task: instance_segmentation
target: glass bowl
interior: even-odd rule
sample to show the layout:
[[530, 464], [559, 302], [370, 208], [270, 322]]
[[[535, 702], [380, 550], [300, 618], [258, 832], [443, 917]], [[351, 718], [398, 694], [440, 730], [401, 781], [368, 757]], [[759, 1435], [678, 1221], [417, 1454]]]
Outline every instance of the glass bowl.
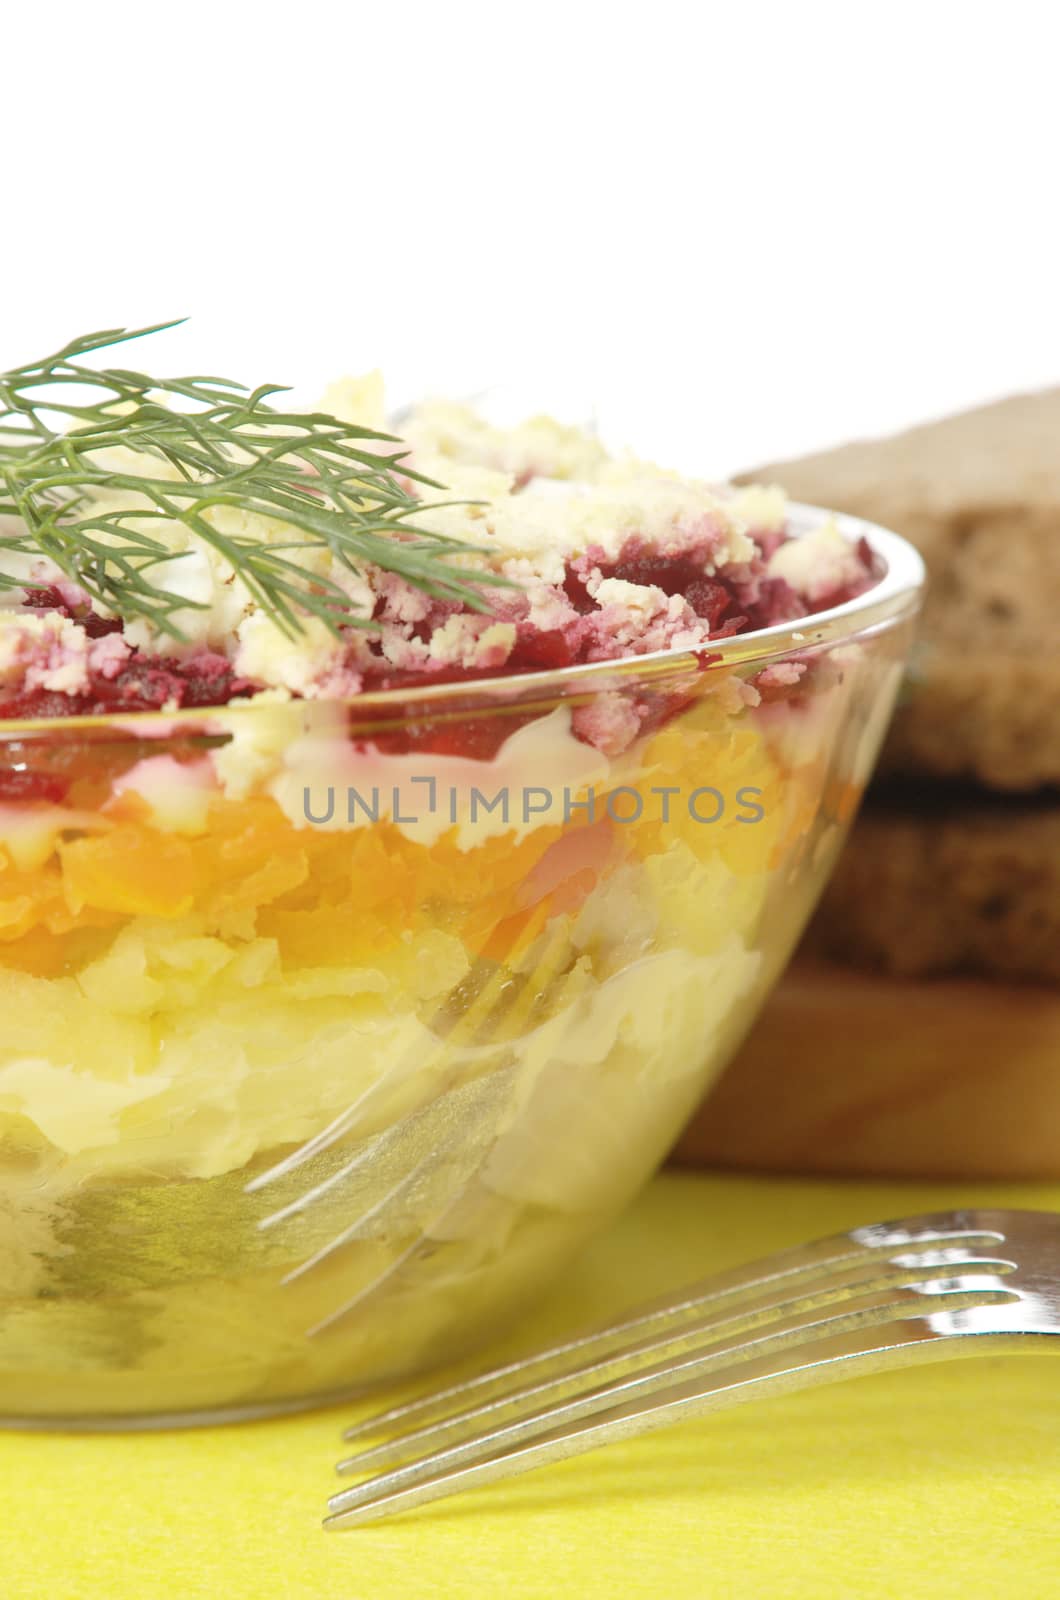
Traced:
[[[23, 1425], [133, 1426], [267, 1414], [335, 1396], [461, 1354], [514, 1314], [644, 1183], [753, 1020], [821, 890], [872, 766], [902, 672], [923, 573], [917, 554], [895, 535], [840, 517], [845, 536], [868, 539], [885, 571], [875, 589], [827, 613], [721, 641], [709, 656], [674, 652], [558, 671], [368, 695], [348, 704], [258, 700], [214, 710], [0, 724], [0, 1419]], [[821, 513], [795, 508], [794, 532], [820, 525]]]

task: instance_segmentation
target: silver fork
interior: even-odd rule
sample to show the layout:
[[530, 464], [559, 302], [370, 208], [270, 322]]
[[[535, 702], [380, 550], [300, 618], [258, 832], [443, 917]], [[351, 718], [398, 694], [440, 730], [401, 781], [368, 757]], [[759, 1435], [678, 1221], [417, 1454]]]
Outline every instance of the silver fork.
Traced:
[[338, 1529], [363, 1523], [681, 1420], [699, 1417], [740, 1403], [851, 1377], [951, 1357], [1060, 1347], [1060, 1214], [974, 1209], [872, 1225], [774, 1255], [754, 1264], [688, 1285], [609, 1324], [455, 1385], [372, 1415], [345, 1431], [346, 1441], [382, 1434], [385, 1438], [338, 1463], [339, 1473], [369, 1474], [364, 1481], [331, 1497], [325, 1528]]
[[[431, 1250], [434, 1231], [445, 1226], [471, 1191], [500, 1138], [506, 1114], [521, 1084], [518, 1060], [503, 1053], [559, 1007], [576, 1004], [585, 980], [564, 919], [549, 922], [544, 904], [515, 939], [502, 962], [480, 960], [431, 1021], [435, 1047], [430, 1059], [431, 1076], [441, 1087], [434, 1097], [375, 1133], [358, 1139], [358, 1128], [393, 1084], [387, 1076], [373, 1084], [323, 1130], [245, 1185], [247, 1196], [267, 1191], [269, 1209], [256, 1220], [261, 1234], [302, 1223], [303, 1243], [281, 1281], [284, 1285], [300, 1282], [363, 1236], [366, 1226], [384, 1232], [416, 1192], [425, 1211], [418, 1233], [388, 1263], [306, 1331], [315, 1338], [344, 1321], [413, 1267], [418, 1256]], [[322, 1172], [315, 1169], [332, 1150], [339, 1153]], [[342, 1226], [334, 1233], [336, 1213], [342, 1217]]]

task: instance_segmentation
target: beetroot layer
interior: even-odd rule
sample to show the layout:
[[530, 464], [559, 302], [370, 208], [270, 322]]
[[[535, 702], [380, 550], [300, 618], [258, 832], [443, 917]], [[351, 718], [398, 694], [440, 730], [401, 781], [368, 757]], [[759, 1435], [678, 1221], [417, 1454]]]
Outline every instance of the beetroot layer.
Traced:
[[[514, 611], [516, 640], [502, 668], [433, 664], [427, 657], [408, 667], [394, 667], [384, 654], [380, 640], [369, 637], [366, 656], [363, 633], [351, 638], [350, 666], [356, 668], [365, 689], [391, 691], [437, 684], [469, 683], [488, 677], [558, 669], [608, 657], [602, 648], [603, 612], [588, 589], [590, 576], [657, 588], [667, 596], [680, 596], [709, 628], [711, 642], [806, 615], [806, 607], [785, 581], [748, 571], [737, 579], [706, 573], [689, 555], [661, 556], [636, 539], [629, 541], [620, 560], [608, 564], [594, 560], [592, 551], [569, 565], [559, 598], [561, 610], [560, 626], [540, 629]], [[145, 656], [134, 649], [119, 671], [108, 677], [92, 672], [87, 689], [71, 694], [15, 685], [0, 691], [0, 720], [29, 720], [222, 706], [260, 691], [265, 685], [237, 675], [227, 657], [206, 649], [186, 656]], [[76, 622], [93, 639], [124, 631], [122, 620], [101, 618], [86, 607], [71, 607], [58, 587], [41, 587], [27, 591], [24, 610], [56, 612]], [[875, 579], [872, 553], [863, 540], [858, 550], [864, 580], [821, 598], [815, 608], [823, 610], [863, 592]], [[435, 732], [428, 745], [433, 750], [479, 754], [471, 745], [491, 743], [493, 736], [478, 741], [465, 723], [462, 735]], [[410, 631], [425, 644], [452, 606]], [[0, 795], [12, 796], [26, 778], [11, 772], [0, 783]], [[776, 542], [776, 535], [761, 535], [757, 541], [764, 552]], [[411, 735], [412, 747], [428, 748], [426, 733], [422, 742]]]

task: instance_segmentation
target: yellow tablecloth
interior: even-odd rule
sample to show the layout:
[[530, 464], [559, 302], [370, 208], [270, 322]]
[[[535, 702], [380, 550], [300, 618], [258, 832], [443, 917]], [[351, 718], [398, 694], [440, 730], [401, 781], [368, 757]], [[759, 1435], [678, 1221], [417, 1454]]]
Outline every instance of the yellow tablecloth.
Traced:
[[[341, 1423], [356, 1414], [352, 1407], [274, 1422], [208, 1430], [116, 1436], [0, 1434], [0, 1595], [5, 1600], [194, 1600], [396, 1600], [480, 1596], [508, 1600], [651, 1596], [663, 1600], [799, 1596], [894, 1600], [1055, 1594], [1060, 1553], [1060, 1365], [1046, 1357], [979, 1360], [863, 1380], [686, 1424], [383, 1523], [335, 1536], [319, 1529]], [[1060, 1192], [967, 1185], [927, 1186], [774, 1181], [670, 1174], [657, 1180], [626, 1219], [583, 1260], [523, 1337], [538, 1339], [707, 1270], [863, 1221], [974, 1202], [1060, 1208]]]

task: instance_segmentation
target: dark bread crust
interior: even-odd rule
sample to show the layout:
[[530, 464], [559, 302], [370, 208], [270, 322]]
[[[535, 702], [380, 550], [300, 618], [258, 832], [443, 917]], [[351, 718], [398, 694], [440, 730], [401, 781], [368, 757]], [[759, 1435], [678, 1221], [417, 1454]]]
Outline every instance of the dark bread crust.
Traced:
[[736, 480], [779, 483], [793, 498], [864, 516], [907, 536], [924, 554], [930, 579], [914, 670], [884, 755], [883, 769], [907, 774], [971, 778], [998, 790], [1025, 791], [1060, 782], [1060, 388], [1012, 398], [880, 440], [854, 443], [803, 459], [764, 466]]
[[926, 783], [899, 797], [879, 791], [865, 804], [802, 946], [809, 953], [899, 977], [930, 977], [960, 973], [1060, 984], [1060, 800], [1023, 801], [934, 790]]

